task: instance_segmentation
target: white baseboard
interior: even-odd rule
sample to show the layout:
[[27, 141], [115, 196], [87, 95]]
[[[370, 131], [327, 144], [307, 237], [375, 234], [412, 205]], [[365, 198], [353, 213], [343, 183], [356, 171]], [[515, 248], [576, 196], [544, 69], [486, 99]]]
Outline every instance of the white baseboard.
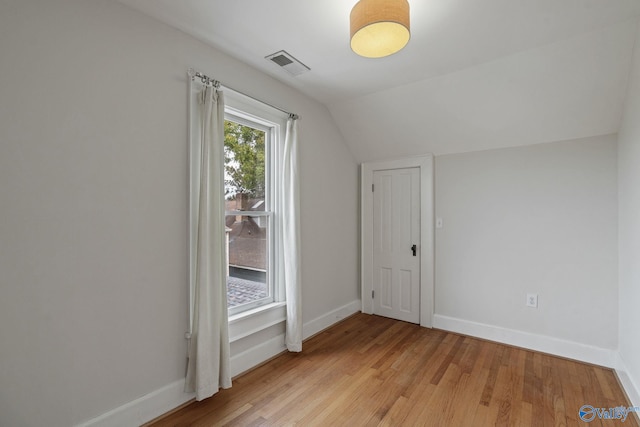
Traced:
[[264, 362], [278, 355], [286, 350], [285, 339], [284, 333], [262, 343], [231, 357], [231, 374], [233, 378]]
[[[278, 355], [286, 350], [285, 339], [284, 333], [282, 334], [231, 357], [231, 372], [234, 377]], [[306, 339], [327, 328], [345, 318], [359, 311], [361, 306], [360, 300], [356, 300], [310, 321], [306, 322], [303, 326], [303, 339]]]
[[439, 329], [462, 334], [550, 354], [615, 369], [617, 375], [623, 388], [630, 400], [631, 406], [640, 407], [640, 388], [629, 375], [624, 361], [617, 350], [606, 349], [551, 337], [470, 321], [462, 319], [439, 315], [434, 315], [433, 327]]
[[[184, 393], [184, 378], [170, 384], [88, 421], [77, 425], [76, 427], [101, 427], [138, 426], [162, 415], [187, 402], [195, 397], [195, 393]], [[232, 376], [236, 376], [270, 359], [286, 350], [284, 334], [282, 334], [231, 357], [231, 370]], [[361, 300], [356, 300], [303, 324], [303, 339], [308, 338], [349, 316], [361, 310]]]
[[343, 319], [360, 311], [362, 303], [361, 300], [356, 300], [349, 303], [330, 312], [305, 323], [303, 326], [303, 339], [306, 339], [329, 327]]
[[90, 420], [77, 425], [76, 427], [102, 427], [125, 426], [138, 426], [174, 409], [187, 402], [195, 397], [195, 393], [184, 393], [185, 379], [181, 379], [148, 394]]
[[631, 404], [635, 407], [640, 407], [640, 388], [636, 382], [628, 374], [628, 370], [624, 361], [622, 357], [618, 353], [618, 365], [616, 369], [616, 372], [621, 383], [626, 393], [630, 400]]
[[434, 315], [433, 327], [435, 328], [467, 335], [515, 346], [598, 365], [616, 369], [618, 362], [618, 356], [616, 350], [602, 348], [552, 337], [495, 326], [441, 315]]

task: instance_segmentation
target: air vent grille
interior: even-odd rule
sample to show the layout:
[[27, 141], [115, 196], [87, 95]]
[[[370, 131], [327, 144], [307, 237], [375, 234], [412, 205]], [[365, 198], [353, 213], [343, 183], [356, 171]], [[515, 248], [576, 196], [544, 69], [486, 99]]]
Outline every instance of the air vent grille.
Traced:
[[293, 61], [283, 55], [279, 55], [272, 58], [270, 59], [277, 64], [282, 67], [286, 65], [294, 63], [293, 62]]
[[264, 58], [276, 64], [293, 76], [296, 76], [311, 70], [305, 65], [298, 60], [287, 52], [283, 50], [267, 56]]

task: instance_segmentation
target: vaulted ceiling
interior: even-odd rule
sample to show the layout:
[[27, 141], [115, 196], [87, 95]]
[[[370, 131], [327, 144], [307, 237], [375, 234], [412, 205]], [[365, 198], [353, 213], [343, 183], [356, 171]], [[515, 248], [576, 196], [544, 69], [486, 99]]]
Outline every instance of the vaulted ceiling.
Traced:
[[[397, 54], [381, 59], [365, 59], [354, 54], [349, 47], [349, 13], [356, 0], [225, 0], [118, 0], [196, 37], [316, 99], [327, 106], [355, 156], [360, 161], [427, 153], [442, 154], [548, 142], [617, 132], [620, 123], [640, 11], [640, 0], [411, 0], [411, 39], [407, 47]], [[311, 68], [310, 72], [294, 77], [263, 57], [283, 49]]]

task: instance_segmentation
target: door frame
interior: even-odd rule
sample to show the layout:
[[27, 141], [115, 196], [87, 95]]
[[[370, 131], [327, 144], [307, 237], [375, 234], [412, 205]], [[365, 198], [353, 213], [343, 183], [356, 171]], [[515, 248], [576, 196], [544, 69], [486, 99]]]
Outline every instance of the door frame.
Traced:
[[434, 159], [432, 154], [420, 156], [364, 163], [361, 164], [361, 262], [361, 287], [362, 313], [373, 314], [373, 298], [371, 297], [373, 289], [373, 171], [413, 168], [419, 168], [420, 182], [420, 240], [419, 244], [420, 266], [420, 325], [429, 328], [433, 326], [434, 300], [435, 296], [434, 285]]

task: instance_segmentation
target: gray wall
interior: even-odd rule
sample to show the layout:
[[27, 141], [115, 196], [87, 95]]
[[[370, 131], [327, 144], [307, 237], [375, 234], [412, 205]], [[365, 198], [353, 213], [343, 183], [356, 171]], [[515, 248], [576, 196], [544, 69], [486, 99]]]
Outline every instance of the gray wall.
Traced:
[[0, 424], [10, 426], [68, 426], [94, 417], [184, 377], [186, 345], [183, 335], [188, 326], [187, 239], [187, 67], [195, 67], [236, 88], [301, 115], [303, 317], [305, 322], [358, 299], [357, 166], [325, 108], [298, 92], [189, 37], [113, 1], [49, 0], [9, 0], [0, 2], [0, 228]]
[[[553, 337], [609, 349], [617, 349], [617, 160], [615, 135], [578, 140], [436, 157], [436, 217], [443, 218], [443, 229], [436, 229], [436, 314], [480, 323]], [[534, 309], [524, 306], [527, 292], [539, 294], [539, 307]]]
[[623, 123], [619, 135], [619, 250], [620, 282], [620, 355], [630, 377], [636, 388], [635, 404], [640, 405], [640, 335], [638, 329], [640, 325], [640, 163], [640, 29], [637, 37], [631, 79]]

